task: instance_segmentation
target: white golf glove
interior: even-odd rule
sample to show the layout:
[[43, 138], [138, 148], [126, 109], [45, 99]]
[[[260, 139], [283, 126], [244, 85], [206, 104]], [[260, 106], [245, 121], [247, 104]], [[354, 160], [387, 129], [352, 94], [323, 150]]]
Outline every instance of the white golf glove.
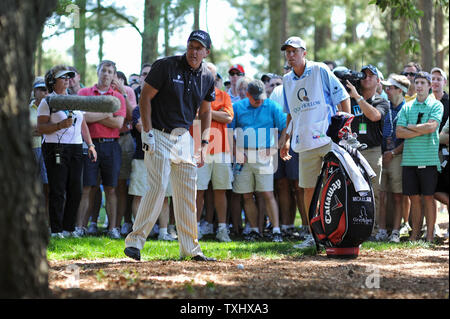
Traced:
[[152, 130], [148, 131], [150, 132], [145, 132], [143, 129], [141, 132], [142, 148], [142, 150], [151, 153], [149, 154], [153, 154], [155, 151], [155, 140], [154, 135]]

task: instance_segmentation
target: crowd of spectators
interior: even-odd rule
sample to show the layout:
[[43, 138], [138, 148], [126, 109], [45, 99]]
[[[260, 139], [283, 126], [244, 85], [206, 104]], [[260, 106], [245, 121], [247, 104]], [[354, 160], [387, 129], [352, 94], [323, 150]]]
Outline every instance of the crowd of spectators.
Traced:
[[[242, 64], [229, 64], [227, 81], [211, 62], [206, 64], [215, 78], [215, 101], [211, 103], [212, 121], [206, 164], [197, 170], [197, 215], [199, 239], [214, 238], [224, 243], [241, 238], [248, 241], [269, 240], [274, 241], [311, 239], [307, 217], [311, 188], [315, 182], [315, 171], [322, 155], [302, 151], [307, 145], [300, 135], [286, 135], [289, 122], [303, 121], [290, 116], [294, 111], [286, 92], [292, 88], [290, 81], [300, 81], [310, 74], [304, 70], [317, 68], [323, 82], [339, 83], [332, 70], [337, 66], [334, 61], [314, 62], [306, 60], [306, 47], [295, 38], [283, 45], [286, 56], [285, 74], [265, 73], [257, 79], [248, 77]], [[139, 108], [140, 93], [146, 77], [152, 67], [151, 63], [143, 64], [139, 74], [133, 73], [127, 78], [114, 62], [105, 59], [97, 67], [97, 83], [87, 87], [80, 83], [80, 75], [73, 66], [55, 65], [44, 77], [37, 77], [33, 85], [30, 115], [33, 131], [33, 151], [40, 168], [40, 179], [44, 187], [51, 236], [60, 238], [106, 235], [114, 239], [124, 238], [131, 232], [140, 201], [149, 187], [141, 143], [142, 125]], [[377, 174], [373, 182], [378, 212], [372, 240], [398, 242], [402, 236], [411, 240], [425, 239], [432, 242], [441, 231], [436, 226], [436, 212], [439, 205], [448, 209], [448, 95], [444, 90], [447, 84], [447, 73], [440, 68], [424, 71], [419, 64], [411, 62], [385, 80], [375, 63], [364, 66], [360, 70], [364, 75], [358, 86], [344, 82], [345, 89], [335, 102], [332, 93], [326, 102], [354, 115], [352, 129], [358, 136], [358, 141], [368, 146], [362, 153]], [[47, 94], [72, 94], [82, 96], [113, 95], [121, 101], [121, 108], [115, 113], [53, 111], [46, 103]], [[169, 183], [160, 216], [149, 237], [161, 240], [178, 240], [173, 213], [172, 191]], [[303, 66], [289, 65], [298, 53], [303, 54], [298, 61], [305, 61]], [[107, 210], [101, 228], [99, 218], [102, 205]], [[195, 123], [191, 128], [191, 135], [196, 136]], [[286, 143], [286, 136], [292, 137], [292, 143]], [[303, 99], [313, 99], [312, 95], [304, 95]], [[323, 146], [310, 149], [317, 151]], [[295, 226], [297, 216], [300, 222]]]

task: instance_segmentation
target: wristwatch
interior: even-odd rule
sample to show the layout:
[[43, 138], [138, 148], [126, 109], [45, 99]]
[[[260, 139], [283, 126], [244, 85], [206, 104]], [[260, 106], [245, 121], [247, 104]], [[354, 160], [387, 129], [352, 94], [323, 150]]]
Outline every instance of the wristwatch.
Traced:
[[207, 140], [203, 140], [205, 139], [201, 140], [201, 144], [209, 144], [209, 141]]
[[127, 97], [127, 94], [123, 94], [123, 96], [126, 100]]
[[392, 149], [391, 153], [394, 157], [396, 154]]
[[361, 95], [360, 98], [355, 101], [359, 104], [360, 101], [364, 100], [364, 99]]

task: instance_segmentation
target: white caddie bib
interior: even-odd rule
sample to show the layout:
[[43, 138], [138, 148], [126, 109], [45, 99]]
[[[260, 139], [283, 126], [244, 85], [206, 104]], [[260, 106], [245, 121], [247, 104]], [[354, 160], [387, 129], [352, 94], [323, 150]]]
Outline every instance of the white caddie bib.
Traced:
[[322, 81], [319, 67], [312, 62], [308, 61], [304, 74], [299, 78], [292, 72], [286, 75], [283, 80], [283, 84], [289, 109], [292, 119], [292, 123], [293, 129], [292, 133], [291, 146], [293, 150], [299, 153], [320, 147], [329, 143], [332, 140], [326, 134], [329, 124], [330, 116], [334, 114], [333, 107], [326, 103], [324, 94]]

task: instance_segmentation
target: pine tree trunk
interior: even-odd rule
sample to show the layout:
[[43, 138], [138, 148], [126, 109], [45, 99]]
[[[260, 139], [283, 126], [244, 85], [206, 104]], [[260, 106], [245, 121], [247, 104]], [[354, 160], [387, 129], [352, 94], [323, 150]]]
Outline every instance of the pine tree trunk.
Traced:
[[[288, 14], [287, 9], [288, 11], [288, 5], [287, 0], [281, 0], [281, 27], [281, 36], [282, 44], [288, 37], [287, 33], [288, 27]], [[282, 63], [284, 64], [284, 59], [282, 59]]]
[[432, 41], [431, 30], [431, 25], [433, 4], [433, 0], [419, 0], [420, 11], [421, 9], [425, 15], [421, 19], [420, 28], [420, 32], [419, 36], [421, 48], [421, 54], [422, 66], [423, 70], [429, 72], [433, 66], [433, 62], [434, 58]]
[[195, 0], [193, 5], [194, 9], [194, 17], [193, 30], [197, 30], [200, 29], [200, 0]]
[[442, 68], [444, 67], [444, 49], [442, 48], [443, 44], [444, 36], [444, 18], [443, 9], [442, 7], [438, 5], [439, 6], [435, 6], [434, 22], [435, 44], [435, 62], [434, 66], [436, 66]]
[[142, 59], [141, 64], [146, 63], [153, 63], [158, 57], [158, 32], [159, 32], [162, 4], [163, 0], [145, 0], [144, 17], [144, 31], [142, 37], [142, 53], [141, 55]]
[[0, 241], [2, 245], [0, 252], [0, 298], [32, 298], [48, 296], [48, 266], [46, 258], [46, 251], [48, 236], [43, 207], [39, 207], [42, 191], [38, 177], [38, 170], [32, 153], [28, 106], [33, 78], [34, 53], [36, 49], [36, 44], [46, 18], [56, 6], [56, 0], [1, 0], [0, 5], [0, 93], [0, 143], [1, 147], [0, 158], [0, 200]]
[[86, 22], [86, 16], [85, 18], [86, 10], [86, 0], [76, 0], [76, 5], [78, 6], [80, 15], [79, 20], [79, 26], [74, 28], [74, 36], [73, 57], [73, 61], [74, 65], [79, 73], [81, 78], [81, 82], [84, 83], [86, 74], [86, 48], [85, 44]]
[[286, 40], [281, 38], [282, 14], [282, 6], [277, 2], [268, 0], [270, 18], [269, 35], [270, 42], [269, 51], [269, 72], [281, 74], [281, 58], [280, 43], [282, 43]]

